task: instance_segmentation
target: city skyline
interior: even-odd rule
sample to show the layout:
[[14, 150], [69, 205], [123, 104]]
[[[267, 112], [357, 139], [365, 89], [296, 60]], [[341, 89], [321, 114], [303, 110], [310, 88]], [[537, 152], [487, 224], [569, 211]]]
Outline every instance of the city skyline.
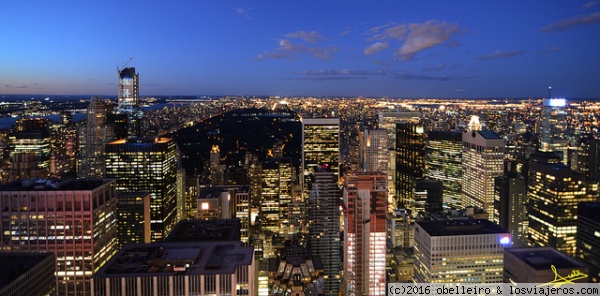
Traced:
[[15, 2], [3, 4], [0, 20], [5, 45], [0, 50], [0, 94], [96, 95], [115, 96], [117, 92], [117, 75], [115, 66], [122, 67], [130, 56], [135, 58], [128, 64], [140, 73], [140, 95], [237, 95], [419, 97], [463, 98], [512, 98], [541, 97], [547, 95], [547, 86], [553, 86], [553, 97], [597, 99], [600, 89], [597, 70], [600, 65], [599, 42], [594, 41], [600, 32], [600, 1], [530, 2], [442, 2], [406, 3], [387, 1], [375, 4], [335, 1], [324, 3], [313, 1], [301, 2], [252, 1], [153, 3], [108, 1], [100, 3], [49, 3], [35, 1], [27, 4]]

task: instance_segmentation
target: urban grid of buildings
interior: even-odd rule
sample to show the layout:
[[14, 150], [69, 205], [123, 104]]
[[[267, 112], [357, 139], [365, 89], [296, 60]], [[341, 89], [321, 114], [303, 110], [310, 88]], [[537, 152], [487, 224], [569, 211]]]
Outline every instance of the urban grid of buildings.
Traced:
[[[48, 107], [44, 102], [12, 103], [0, 107], [1, 114], [23, 117], [0, 134], [2, 157], [0, 183], [0, 295], [307, 295], [386, 295], [386, 283], [454, 283], [549, 282], [557, 274], [583, 273], [578, 282], [600, 283], [600, 118], [600, 103], [552, 98], [513, 100], [444, 100], [440, 99], [233, 97], [213, 98], [139, 98], [139, 75], [133, 67], [119, 68], [117, 101], [96, 96], [86, 101], [86, 110], [75, 110], [66, 102]], [[50, 114], [60, 114], [59, 122], [46, 118]], [[84, 120], [73, 120], [76, 112], [85, 114]]]

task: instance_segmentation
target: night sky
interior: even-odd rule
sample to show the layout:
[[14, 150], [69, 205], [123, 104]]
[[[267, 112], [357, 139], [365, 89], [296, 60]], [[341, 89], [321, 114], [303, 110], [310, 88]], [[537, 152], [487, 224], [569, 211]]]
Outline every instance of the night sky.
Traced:
[[468, 98], [501, 98], [544, 97], [550, 85], [555, 97], [600, 99], [600, 1], [281, 1], [130, 1], [1, 1], [0, 10], [0, 94], [80, 94], [117, 96], [117, 68], [134, 56], [128, 66], [135, 67], [140, 76], [140, 92], [142, 96], [159, 95], [235, 95], [417, 97]]

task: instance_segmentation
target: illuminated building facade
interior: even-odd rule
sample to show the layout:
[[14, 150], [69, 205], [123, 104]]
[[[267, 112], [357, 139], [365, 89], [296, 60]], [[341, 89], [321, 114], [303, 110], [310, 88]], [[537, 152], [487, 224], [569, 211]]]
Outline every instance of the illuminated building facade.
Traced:
[[380, 172], [388, 174], [389, 170], [389, 147], [387, 131], [384, 129], [372, 129], [370, 130], [366, 130], [364, 134], [365, 138], [364, 159], [363, 169], [367, 172]]
[[0, 235], [0, 250], [11, 252], [51, 252], [55, 254], [55, 262], [57, 295], [90, 295], [90, 278], [117, 250], [117, 229], [115, 180], [107, 179], [69, 179], [58, 181], [28, 179], [7, 184], [0, 187], [0, 209], [2, 213], [2, 231]]
[[344, 220], [344, 269], [345, 295], [351, 296], [356, 295], [386, 295], [386, 239], [387, 231], [386, 227], [387, 199], [387, 175], [380, 173], [350, 173], [345, 176], [343, 191], [343, 207], [345, 211]]
[[20, 131], [12, 133], [8, 136], [8, 141], [9, 157], [13, 159], [17, 159], [19, 155], [34, 153], [37, 167], [36, 166], [36, 171], [39, 175], [33, 176], [35, 177], [47, 178], [50, 167], [51, 146], [50, 144], [51, 140], [49, 130], [44, 129], [42, 130], [38, 130]]
[[529, 228], [528, 234], [530, 243], [534, 246], [546, 246], [553, 247], [571, 256], [575, 256], [576, 247], [577, 217], [578, 204], [582, 202], [595, 202], [597, 197], [586, 195], [587, 187], [583, 175], [576, 173], [562, 163], [560, 158], [551, 152], [539, 152], [531, 155], [530, 159], [527, 197], [529, 201], [528, 204]]
[[[406, 206], [410, 207], [414, 205], [415, 201], [412, 194], [413, 184], [416, 180], [425, 178], [425, 163], [424, 159], [425, 153], [425, 144], [426, 136], [423, 125], [419, 123], [409, 122], [407, 123], [396, 123], [396, 192], [401, 204], [395, 206], [403, 207]], [[417, 214], [413, 211], [412, 215]]]
[[462, 167], [463, 177], [462, 179], [463, 207], [472, 206], [483, 209], [491, 218], [494, 210], [494, 187], [495, 177], [504, 175], [504, 140], [492, 131], [486, 130], [484, 131], [473, 131], [464, 133], [462, 137], [463, 147], [462, 159], [463, 159]]
[[123, 69], [118, 72], [118, 109], [120, 113], [126, 113], [130, 114], [138, 107], [139, 95], [139, 75], [136, 71], [134, 67], [128, 67]]
[[589, 267], [582, 263], [550, 247], [539, 247], [535, 248], [508, 248], [504, 249], [504, 283], [547, 283], [552, 282], [556, 279], [556, 275], [567, 277], [575, 271], [580, 275], [569, 279], [569, 283], [588, 283], [588, 275]]
[[325, 279], [325, 295], [339, 295], [341, 263], [340, 248], [341, 244], [340, 239], [340, 213], [341, 193], [337, 185], [337, 178], [332, 172], [316, 172], [314, 176], [308, 202], [309, 232], [308, 246], [312, 253], [321, 257]]
[[396, 191], [396, 124], [399, 123], [413, 122], [418, 123], [422, 114], [418, 112], [378, 112], [378, 129], [385, 129], [388, 135], [389, 156], [388, 183], [388, 193], [389, 197], [388, 202], [397, 207], [397, 197], [395, 197]]
[[527, 229], [528, 225], [527, 214], [527, 192], [524, 177], [515, 172], [509, 172], [504, 175], [495, 178], [495, 188], [494, 213], [495, 219], [501, 227], [510, 232], [513, 239], [513, 247], [527, 246]]
[[261, 200], [259, 210], [262, 231], [268, 231], [275, 234], [275, 233], [286, 236], [291, 235], [289, 225], [290, 225], [289, 206], [291, 202], [292, 192], [292, 174], [293, 170], [290, 158], [283, 158], [281, 159], [272, 159], [268, 161], [262, 162], [261, 181]]
[[415, 283], [501, 283], [503, 279], [503, 248], [510, 247], [511, 241], [510, 234], [496, 224], [485, 219], [463, 219], [459, 220], [419, 221], [415, 222], [415, 244], [414, 248], [415, 268], [413, 279]]
[[392, 213], [388, 213], [389, 216], [388, 223], [390, 223], [389, 230], [389, 239], [392, 243], [393, 247], [401, 247], [407, 250], [412, 248], [414, 244], [414, 221], [411, 217], [406, 209], [395, 209]]
[[592, 134], [583, 134], [577, 142], [575, 153], [572, 154], [571, 167], [576, 171], [583, 174], [588, 178], [591, 178], [599, 176], [600, 170], [600, 139], [595, 138]]
[[90, 101], [87, 111], [87, 122], [80, 128], [79, 141], [79, 156], [77, 166], [77, 176], [80, 178], [100, 178], [104, 177], [105, 159], [105, 147], [108, 139], [107, 128], [107, 110], [102, 98], [98, 96], [94, 96]]
[[339, 178], [340, 148], [340, 118], [302, 118], [302, 174], [303, 200], [308, 198], [308, 188], [310, 188], [310, 176], [314, 173], [315, 169], [323, 165], [328, 166], [337, 178]]
[[579, 203], [578, 208], [576, 247], [577, 249], [575, 258], [585, 263], [590, 266], [589, 275], [589, 283], [600, 283], [600, 202], [595, 202], [593, 203]]
[[566, 114], [565, 110], [566, 104], [566, 99], [551, 98], [543, 99], [543, 105], [542, 124], [540, 133], [541, 137], [540, 150], [547, 152], [551, 151], [556, 152], [560, 155], [563, 163], [567, 164], [568, 157], [567, 153], [568, 141], [565, 134], [567, 127], [565, 119]]
[[430, 131], [428, 134], [428, 143], [425, 153], [425, 174], [427, 179], [441, 181], [443, 185], [443, 195], [444, 203], [451, 207], [460, 207], [462, 203], [462, 133], [449, 131]]
[[118, 249], [121, 249], [126, 243], [150, 243], [150, 237], [151, 233], [150, 228], [150, 196], [149, 192], [137, 193], [122, 192], [117, 194], [117, 215], [118, 229], [117, 233], [118, 243]]
[[249, 186], [235, 186], [220, 186], [207, 188], [201, 191], [197, 200], [198, 207], [197, 212], [196, 219], [208, 220], [221, 219], [228, 219], [235, 218], [239, 219], [241, 240], [246, 245], [248, 244], [250, 235], [250, 207]]
[[140, 296], [151, 295], [257, 295], [256, 270], [252, 247], [245, 247], [238, 241], [208, 241], [203, 242], [173, 242], [142, 244], [131, 244], [122, 249], [101, 269], [94, 275], [92, 296], [130, 295]]
[[114, 141], [107, 144], [106, 149], [106, 178], [116, 178], [116, 185], [118, 193], [127, 192], [149, 192], [151, 196], [150, 202], [151, 222], [151, 242], [161, 241], [172, 229], [177, 222], [176, 201], [177, 187], [177, 154], [175, 140], [168, 138], [145, 139], [139, 138], [131, 138]]

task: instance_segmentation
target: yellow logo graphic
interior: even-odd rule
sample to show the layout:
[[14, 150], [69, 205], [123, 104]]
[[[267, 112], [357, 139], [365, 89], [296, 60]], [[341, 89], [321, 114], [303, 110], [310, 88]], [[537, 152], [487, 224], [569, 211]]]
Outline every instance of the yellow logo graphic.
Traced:
[[574, 280], [575, 281], [588, 277], [588, 275], [583, 273], [579, 270], [573, 270], [570, 274], [566, 276], [562, 276], [558, 274], [556, 267], [553, 265], [551, 265], [551, 268], [554, 273], [554, 280], [541, 285], [539, 286], [553, 285], [554, 288], [559, 287], [564, 284], [574, 284]]

